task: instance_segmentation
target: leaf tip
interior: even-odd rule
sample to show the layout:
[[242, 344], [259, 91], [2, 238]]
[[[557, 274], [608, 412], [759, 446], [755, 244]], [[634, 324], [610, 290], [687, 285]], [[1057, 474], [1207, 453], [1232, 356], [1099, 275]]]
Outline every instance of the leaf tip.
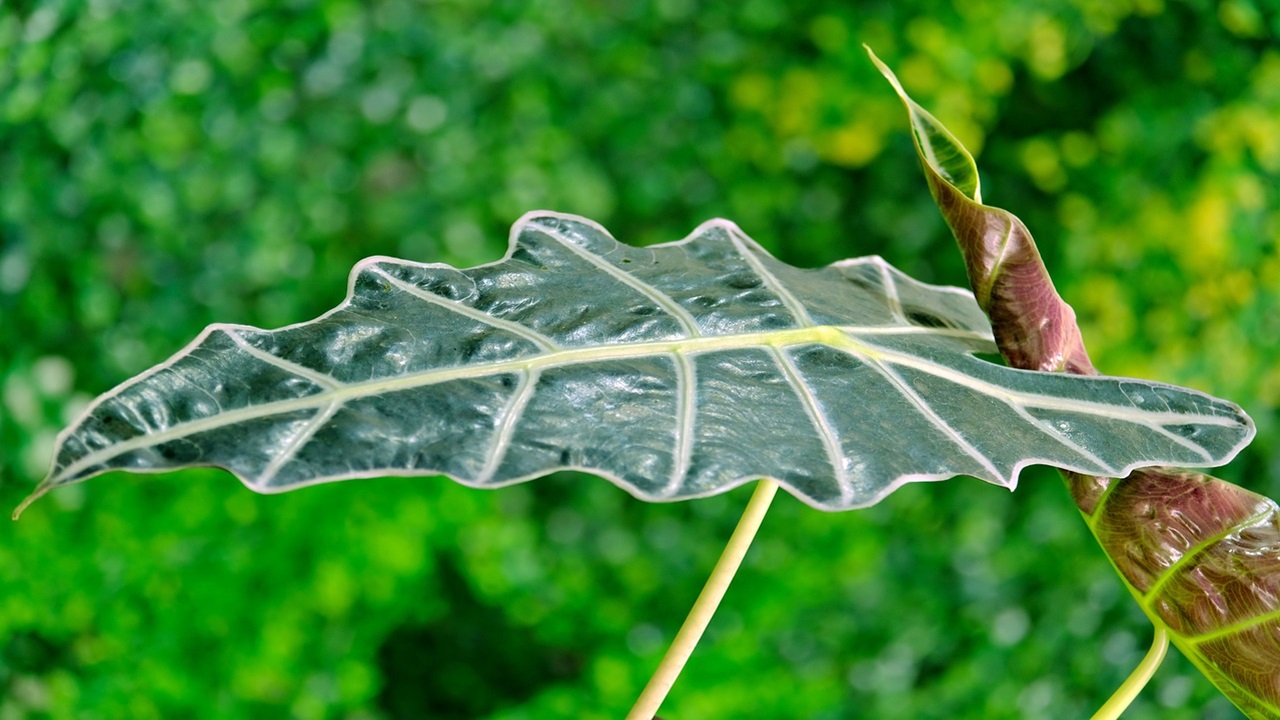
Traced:
[[41, 484], [18, 505], [11, 514], [11, 519], [15, 521], [19, 520], [22, 513], [32, 504], [44, 495], [51, 489], [51, 485], [46, 482]]
[[863, 47], [866, 51], [870, 59], [879, 71], [892, 86], [899, 96], [905, 101], [910, 102], [909, 98], [897, 77], [895, 73], [879, 58], [868, 44], [863, 43]]
[[910, 97], [894, 73], [868, 46], [863, 44], [871, 59], [906, 107], [914, 141], [920, 159], [932, 173], [974, 202], [981, 204], [980, 182], [975, 161], [963, 144], [938, 120]]

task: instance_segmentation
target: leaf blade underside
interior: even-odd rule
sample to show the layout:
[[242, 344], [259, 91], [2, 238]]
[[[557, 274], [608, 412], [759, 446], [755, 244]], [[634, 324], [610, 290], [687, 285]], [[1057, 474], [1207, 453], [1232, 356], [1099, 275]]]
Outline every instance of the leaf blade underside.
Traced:
[[849, 260], [816, 270], [800, 270], [777, 261], [730, 222], [710, 221], [680, 242], [646, 248], [624, 246], [590, 220], [537, 212], [516, 223], [505, 259], [470, 269], [370, 257], [353, 270], [346, 302], [318, 319], [271, 331], [215, 324], [170, 360], [99, 398], [59, 439], [52, 470], [35, 494], [115, 468], [154, 473], [191, 465], [224, 466], [257, 492], [278, 492], [321, 482], [386, 475], [445, 475], [470, 486], [498, 487], [568, 468], [601, 474], [645, 500], [676, 500], [718, 493], [760, 477], [772, 477], [816, 508], [835, 510], [871, 505], [903, 483], [969, 474], [1012, 488], [1023, 466], [1040, 462], [1097, 473], [1151, 462], [1216, 463], [1235, 452], [1249, 426], [1238, 407], [1189, 390], [1115, 378], [1075, 378], [1017, 371], [983, 362], [969, 353], [993, 349], [986, 320], [968, 292], [917, 283], [876, 258]]
[[[1280, 720], [1280, 606], [1280, 507], [1269, 498], [1200, 472], [1163, 468], [1146, 468], [1106, 484], [1106, 492], [1084, 516], [1099, 542], [1145, 613], [1157, 624], [1166, 627], [1175, 646], [1249, 718]], [[1075, 497], [1094, 498], [1088, 489], [1100, 479], [1069, 472], [1067, 481]]]

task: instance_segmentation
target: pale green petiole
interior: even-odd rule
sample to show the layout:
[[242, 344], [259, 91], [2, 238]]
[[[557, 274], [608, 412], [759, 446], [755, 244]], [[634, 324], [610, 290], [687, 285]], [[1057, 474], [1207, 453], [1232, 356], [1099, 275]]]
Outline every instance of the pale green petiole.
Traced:
[[742, 561], [778, 489], [778, 485], [774, 480], [762, 479], [758, 483], [741, 518], [703, 588], [663, 659], [628, 715], [626, 720], [652, 720], [680, 673], [709, 623]]
[[1151, 647], [1140, 663], [1097, 713], [1093, 715], [1092, 720], [1117, 720], [1150, 680], [1165, 657], [1169, 644], [1168, 633], [1165, 627], [1157, 625]]

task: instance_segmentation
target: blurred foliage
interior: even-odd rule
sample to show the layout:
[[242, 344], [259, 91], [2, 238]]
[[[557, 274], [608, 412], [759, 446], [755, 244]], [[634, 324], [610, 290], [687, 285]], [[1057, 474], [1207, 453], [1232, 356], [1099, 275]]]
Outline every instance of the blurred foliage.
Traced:
[[[860, 50], [865, 41], [896, 68], [909, 90], [979, 153], [987, 201], [1015, 210], [1035, 232], [1064, 296], [1076, 306], [1099, 368], [1190, 385], [1242, 402], [1260, 425], [1260, 439], [1222, 476], [1280, 496], [1280, 196], [1280, 12], [1265, 0], [1013, 0], [693, 3], [232, 0], [217, 3], [46, 0], [0, 4], [0, 505], [12, 508], [44, 472], [55, 433], [95, 395], [174, 352], [212, 320], [276, 326], [313, 317], [340, 301], [349, 266], [370, 253], [468, 265], [499, 258], [509, 224], [529, 208], [584, 213], [632, 244], [677, 239], [710, 216], [728, 216], [787, 261], [808, 266], [875, 252], [925, 281], [963, 283], [960, 263], [916, 167], [900, 107]], [[426, 479], [354, 481], [276, 497], [254, 496], [218, 470], [149, 477], [116, 475], [52, 494], [0, 535], [0, 718], [619, 718], [648, 677], [746, 501], [743, 492], [677, 505], [643, 505], [601, 480], [567, 475], [490, 493]], [[1052, 472], [1031, 473], [1014, 495], [969, 479], [908, 487], [873, 509], [830, 516], [780, 498], [717, 619], [663, 712], [667, 718], [1081, 718], [1102, 702], [1143, 654], [1150, 630], [1093, 542]], [[1181, 657], [1172, 657], [1126, 718], [1231, 718], [1239, 715]]]

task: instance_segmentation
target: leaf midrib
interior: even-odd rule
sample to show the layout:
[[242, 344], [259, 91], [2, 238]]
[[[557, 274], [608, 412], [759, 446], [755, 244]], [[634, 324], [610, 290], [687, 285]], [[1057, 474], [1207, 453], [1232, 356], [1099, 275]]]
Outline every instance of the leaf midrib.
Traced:
[[[776, 349], [819, 343], [872, 362], [886, 362], [911, 367], [974, 389], [1014, 407], [1031, 406], [1081, 412], [1104, 407], [1112, 417], [1163, 430], [1150, 412], [1127, 413], [1119, 406], [1012, 391], [907, 353], [860, 342], [852, 335], [918, 335], [990, 340], [988, 335], [970, 330], [930, 328], [911, 326], [841, 326], [821, 325], [759, 332], [679, 338], [670, 340], [559, 349], [502, 361], [431, 370], [327, 388], [308, 396], [233, 409], [114, 443], [109, 453], [97, 452], [87, 454], [47, 479], [48, 485], [56, 485], [90, 467], [138, 448], [154, 446], [248, 420], [329, 406], [339, 406], [353, 398], [373, 396], [453, 381], [492, 376], [506, 373], [529, 372], [594, 362], [748, 349]], [[1231, 425], [1227, 417], [1196, 415], [1198, 423]], [[214, 325], [206, 332], [236, 332], [240, 326]], [[1168, 413], [1168, 424], [1187, 418], [1185, 414]], [[281, 360], [279, 367], [291, 372], [288, 361]], [[1028, 403], [1028, 398], [1037, 398], [1040, 402]]]
[[[662, 355], [691, 354], [740, 349], [766, 349], [818, 343], [838, 346], [871, 358], [882, 352], [850, 338], [848, 333], [899, 335], [906, 334], [939, 335], [987, 340], [988, 336], [968, 330], [907, 327], [809, 326], [798, 328], [760, 332], [706, 336], [659, 341], [558, 349], [512, 359], [466, 366], [435, 369], [346, 385], [332, 379], [318, 392], [303, 397], [258, 404], [218, 412], [207, 417], [176, 424], [166, 430], [145, 433], [110, 445], [107, 452], [88, 453], [50, 477], [46, 483], [54, 485], [88, 468], [135, 449], [153, 446], [248, 420], [331, 406], [336, 407], [353, 398], [372, 396], [452, 381], [485, 377], [506, 373], [535, 373], [543, 369], [608, 360], [645, 358]], [[255, 357], [295, 375], [299, 374], [293, 363], [266, 353], [252, 353]], [[243, 326], [213, 325], [206, 332], [205, 337], [220, 331], [236, 339]], [[163, 367], [156, 372], [164, 372], [169, 368]]]

